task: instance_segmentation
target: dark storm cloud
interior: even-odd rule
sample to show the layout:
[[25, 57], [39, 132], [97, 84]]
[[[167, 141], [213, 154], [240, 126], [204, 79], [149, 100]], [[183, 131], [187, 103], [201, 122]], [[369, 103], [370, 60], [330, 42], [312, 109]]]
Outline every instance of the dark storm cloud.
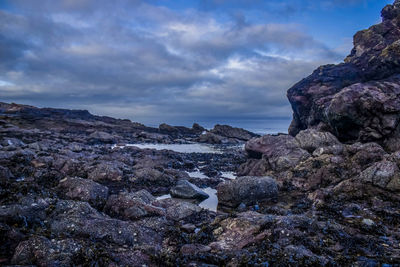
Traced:
[[199, 117], [260, 117], [289, 116], [291, 112], [285, 94], [286, 89], [321, 63], [336, 61], [343, 57], [304, 33], [300, 25], [288, 24], [257, 24], [248, 22], [245, 17], [237, 17], [230, 20], [219, 21], [207, 12], [189, 9], [179, 13], [167, 8], [154, 5], [148, 1], [99, 1], [85, 0], [41, 1], [39, 6], [35, 1], [12, 1], [11, 8], [0, 10], [0, 100], [28, 103], [43, 106], [54, 106], [74, 108], [87, 108], [93, 112], [136, 120], [161, 122], [181, 116], [192, 117], [194, 121]]

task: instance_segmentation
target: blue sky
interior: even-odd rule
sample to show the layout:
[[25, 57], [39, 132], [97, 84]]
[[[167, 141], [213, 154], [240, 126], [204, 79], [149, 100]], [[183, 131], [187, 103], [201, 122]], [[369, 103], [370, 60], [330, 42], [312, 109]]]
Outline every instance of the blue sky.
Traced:
[[113, 1], [99, 0], [63, 0], [57, 1], [1, 0], [0, 5], [0, 101], [23, 103], [38, 106], [86, 109], [96, 114], [127, 118], [148, 124], [157, 124], [163, 122], [188, 125], [196, 121], [220, 122], [233, 120], [250, 121], [267, 118], [291, 118], [291, 109], [286, 97], [286, 90], [321, 64], [340, 63], [352, 48], [352, 37], [356, 31], [366, 28], [380, 21], [380, 10], [392, 1], [354, 0], [272, 0], [268, 1], [254, 0], [200, 0], [194, 1], [172, 0], [134, 1], [120, 0]]

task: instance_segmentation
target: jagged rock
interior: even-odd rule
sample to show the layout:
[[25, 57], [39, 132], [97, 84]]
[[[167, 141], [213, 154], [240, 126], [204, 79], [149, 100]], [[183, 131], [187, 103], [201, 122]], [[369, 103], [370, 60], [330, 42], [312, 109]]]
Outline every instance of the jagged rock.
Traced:
[[243, 141], [247, 141], [254, 137], [258, 136], [258, 135], [248, 131], [241, 128], [238, 128], [227, 125], [220, 125], [218, 124], [214, 126], [214, 127], [210, 132], [217, 135], [229, 138], [233, 138], [238, 139]]
[[335, 145], [326, 147], [320, 147], [314, 150], [313, 154], [312, 155], [316, 157], [320, 156], [324, 154], [340, 155], [343, 154], [344, 150], [344, 146], [341, 144], [337, 144], [339, 145]]
[[172, 126], [164, 123], [159, 125], [159, 132], [164, 133], [162, 134], [167, 134], [176, 138], [180, 138], [184, 136], [187, 136], [194, 137], [204, 131], [204, 128], [197, 124], [194, 124], [192, 128], [188, 128], [183, 126]]
[[[386, 6], [382, 12], [383, 22], [359, 32], [354, 37], [354, 48], [343, 64], [322, 66], [313, 72], [313, 74], [301, 81], [288, 90], [288, 97], [294, 112], [293, 120], [289, 132], [293, 137], [301, 130], [309, 128], [316, 128], [331, 132], [343, 141], [378, 141], [383, 143], [387, 139], [398, 135], [400, 130], [398, 126], [400, 118], [400, 61], [400, 42], [400, 7], [397, 1], [392, 5]], [[386, 149], [392, 149], [389, 144]]]
[[214, 230], [214, 236], [216, 237], [216, 241], [208, 245], [215, 250], [238, 250], [243, 248], [248, 245], [259, 241], [266, 237], [267, 233], [264, 231], [262, 231], [262, 228], [274, 223], [276, 219], [275, 216], [265, 215], [255, 212], [246, 212], [237, 214], [237, 218], [228, 218], [220, 222], [218, 228]]
[[33, 237], [26, 241], [21, 242], [17, 247], [15, 251], [14, 255], [12, 259], [12, 264], [19, 265], [31, 265], [36, 264], [40, 266], [68, 266], [73, 265], [73, 261], [76, 256], [80, 253], [84, 245], [80, 242], [72, 239], [68, 239], [56, 240], [54, 239], [50, 240], [44, 237], [39, 236], [37, 237]]
[[319, 156], [312, 157], [301, 163], [291, 170], [290, 182], [299, 190], [307, 191], [308, 192], [327, 185], [332, 184], [336, 184], [350, 176], [351, 170], [347, 169], [346, 163], [344, 158], [340, 156], [336, 156], [329, 154], [323, 154]]
[[129, 249], [119, 249], [116, 251], [111, 253], [114, 262], [109, 263], [110, 267], [124, 266], [139, 267], [147, 266], [151, 267], [155, 266], [152, 262], [150, 257], [141, 251], [139, 250], [135, 250], [133, 251]]
[[187, 199], [195, 199], [202, 200], [206, 199], [210, 196], [204, 192], [196, 186], [192, 184], [186, 180], [182, 180], [178, 181], [177, 185], [172, 188], [171, 187], [170, 193], [172, 197]]
[[197, 133], [201, 133], [205, 131], [206, 129], [197, 123], [195, 123], [192, 125], [192, 129]]
[[384, 160], [385, 161], [376, 162], [370, 167], [366, 169], [360, 174], [359, 178], [364, 182], [368, 182], [373, 184], [382, 188], [386, 188], [392, 190], [400, 190], [400, 171], [396, 163], [390, 161]]
[[284, 253], [291, 256], [292, 259], [298, 262], [302, 262], [308, 265], [314, 265], [323, 266], [327, 265], [329, 261], [323, 257], [315, 254], [311, 251], [303, 246], [299, 246], [289, 245], [284, 248]]
[[111, 218], [99, 212], [93, 208], [88, 203], [68, 200], [60, 200], [57, 203], [51, 215], [53, 219], [50, 226], [52, 233], [57, 236], [62, 235], [67, 235], [78, 238], [89, 237], [93, 239], [102, 240], [120, 245], [126, 245], [132, 247], [148, 246], [149, 247], [157, 248], [161, 240], [160, 236], [152, 230], [134, 223]]
[[179, 129], [173, 126], [169, 125], [165, 123], [159, 125], [159, 129], [161, 132], [172, 133], [178, 133], [179, 131]]
[[386, 156], [388, 155], [381, 146], [375, 143], [367, 143], [363, 144], [359, 143], [356, 143], [349, 146], [346, 146], [346, 151], [351, 157], [351, 161], [354, 166], [366, 167], [367, 166], [373, 163], [381, 160]]
[[211, 251], [211, 247], [200, 244], [186, 244], [182, 246], [180, 250], [180, 253], [184, 255], [194, 255], [198, 253], [202, 253]]
[[152, 205], [151, 203], [157, 199], [145, 190], [141, 190], [137, 192], [129, 193], [123, 192], [117, 195], [111, 195], [108, 200], [105, 206], [105, 211], [114, 216], [118, 216], [124, 219], [135, 220], [145, 217], [152, 216], [161, 216], [165, 215], [165, 210], [161, 208]]
[[58, 189], [60, 190], [60, 194], [66, 197], [74, 200], [78, 200], [88, 202], [95, 207], [100, 207], [104, 206], [104, 205], [107, 200], [109, 191], [107, 187], [99, 184], [93, 181], [88, 179], [83, 179], [78, 177], [72, 178], [74, 177], [68, 177], [63, 179], [59, 181]]
[[123, 173], [120, 169], [116, 164], [112, 162], [106, 163], [105, 162], [99, 164], [95, 166], [93, 170], [88, 174], [88, 178], [95, 181], [121, 181], [122, 179]]
[[177, 199], [164, 199], [162, 200], [158, 200], [153, 204], [155, 205], [165, 209], [167, 218], [171, 220], [178, 221], [191, 216], [199, 213], [202, 209], [197, 205], [188, 202], [176, 200]]
[[36, 199], [25, 197], [16, 204], [8, 205], [4, 206], [0, 206], [0, 222], [17, 223], [22, 223], [23, 225], [34, 224], [42, 224], [46, 217], [46, 211], [50, 205], [48, 201], [44, 199]]
[[156, 133], [143, 132], [145, 131], [133, 135], [137, 138], [142, 141], [146, 141], [148, 140], [155, 141], [158, 143], [167, 143], [171, 142], [171, 138], [167, 135]]
[[298, 142], [300, 147], [305, 150], [306, 150], [311, 153], [312, 153], [318, 148], [335, 146], [340, 146], [341, 144], [337, 139], [335, 136], [328, 132], [321, 132], [314, 129], [308, 129], [306, 130], [300, 131], [296, 136], [295, 138]]
[[176, 180], [173, 176], [155, 169], [149, 168], [142, 168], [135, 170], [134, 175], [130, 180], [132, 182], [142, 184], [151, 185], [166, 186], [170, 186], [174, 184]]
[[247, 176], [243, 177], [238, 177], [236, 180], [226, 181], [218, 185], [217, 189], [217, 193], [219, 204], [231, 207], [237, 207], [240, 203], [251, 204], [255, 204], [255, 203], [276, 198], [278, 194], [278, 187], [274, 179], [270, 177], [262, 177]]
[[117, 142], [118, 138], [106, 132], [99, 131], [95, 131], [89, 135], [89, 139], [94, 142], [110, 143], [114, 143]]
[[305, 149], [300, 148], [299, 143], [294, 137], [287, 135], [266, 135], [259, 138], [252, 139], [245, 144], [245, 149], [251, 158], [265, 159], [268, 164], [266, 168], [271, 169], [275, 171], [282, 171], [290, 168], [296, 166], [300, 162], [311, 156]]
[[214, 144], [218, 144], [229, 143], [229, 141], [228, 139], [216, 134], [210, 132], [206, 132], [206, 133], [201, 134], [197, 140], [198, 142], [203, 143]]

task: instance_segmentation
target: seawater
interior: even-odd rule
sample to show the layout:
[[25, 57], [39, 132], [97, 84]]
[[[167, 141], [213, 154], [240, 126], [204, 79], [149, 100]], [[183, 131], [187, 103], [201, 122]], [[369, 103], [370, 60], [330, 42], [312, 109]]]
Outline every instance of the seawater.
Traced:
[[113, 145], [112, 148], [119, 148], [127, 146], [132, 146], [137, 147], [141, 149], [145, 149], [166, 150], [171, 150], [180, 153], [202, 153], [219, 154], [223, 154], [225, 149], [230, 148], [244, 149], [244, 145], [236, 146], [220, 147], [204, 144], [194, 143], [192, 144], [128, 144], [120, 146], [117, 145]]

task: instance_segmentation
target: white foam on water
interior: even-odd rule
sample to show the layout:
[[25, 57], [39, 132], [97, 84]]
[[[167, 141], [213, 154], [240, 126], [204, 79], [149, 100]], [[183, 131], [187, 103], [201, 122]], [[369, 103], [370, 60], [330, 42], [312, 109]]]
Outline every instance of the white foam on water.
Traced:
[[155, 199], [159, 200], [172, 198], [171, 197], [171, 195], [170, 194], [167, 194], [160, 196]]
[[204, 179], [209, 178], [209, 177], [205, 175], [198, 170], [197, 171], [187, 172], [186, 173], [192, 178], [197, 178]]
[[112, 145], [112, 149], [116, 148], [131, 147], [137, 147], [141, 149], [145, 149], [166, 150], [171, 150], [180, 153], [201, 153], [218, 154], [222, 154], [223, 152], [222, 150], [214, 147], [210, 145], [194, 143], [192, 144], [136, 144], [116, 145]]
[[229, 179], [236, 179], [237, 176], [236, 176], [234, 172], [222, 172], [221, 177]]

